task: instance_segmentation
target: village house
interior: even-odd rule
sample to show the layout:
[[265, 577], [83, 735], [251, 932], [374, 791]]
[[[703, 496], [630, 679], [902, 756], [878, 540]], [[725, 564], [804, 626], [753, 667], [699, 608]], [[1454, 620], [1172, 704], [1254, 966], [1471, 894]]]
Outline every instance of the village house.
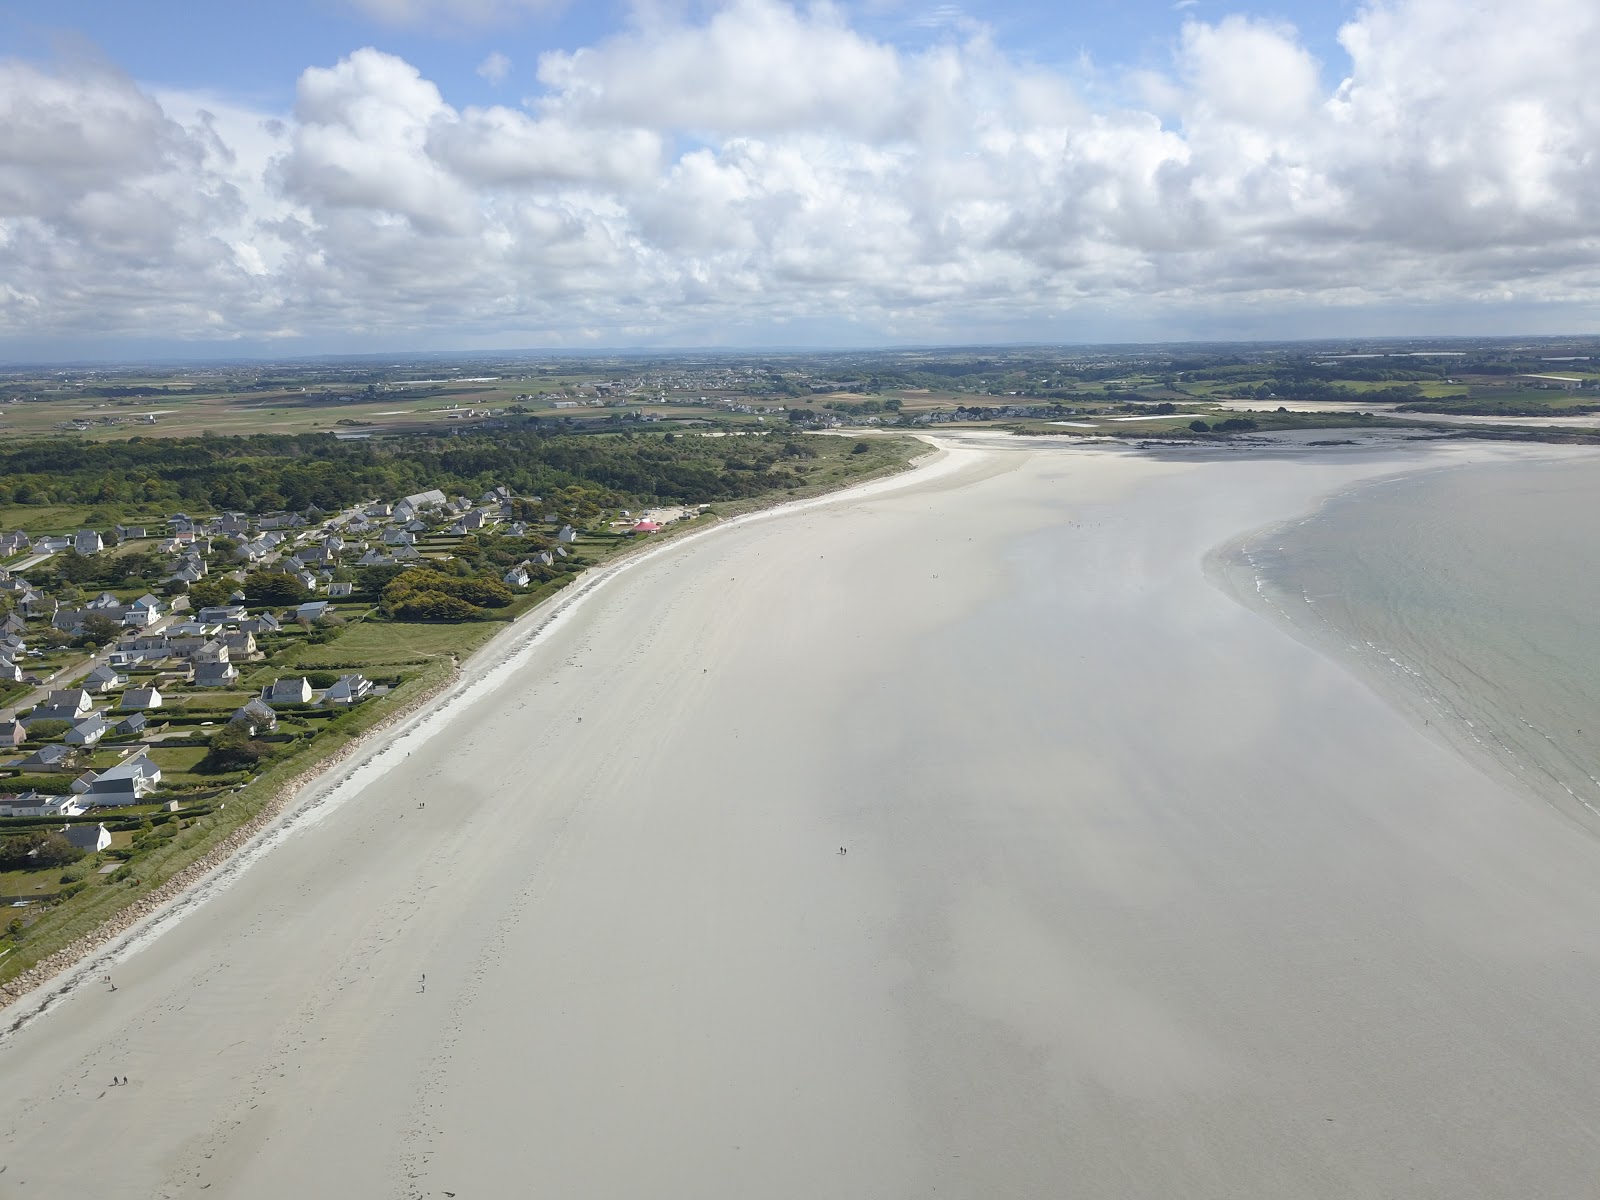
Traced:
[[148, 724], [148, 720], [142, 712], [134, 712], [127, 716], [114, 725], [112, 730], [113, 734], [126, 736], [139, 734], [144, 731]]
[[109, 666], [101, 665], [94, 668], [84, 679], [81, 686], [86, 690], [102, 694], [126, 686], [128, 680], [127, 676], [119, 674]]
[[53, 772], [69, 770], [75, 753], [71, 748], [59, 743], [51, 743], [41, 747], [29, 755], [10, 764], [24, 771], [40, 771]]
[[86, 556], [100, 553], [104, 548], [103, 538], [96, 530], [81, 530], [73, 536], [72, 547], [78, 554]]
[[230, 661], [237, 659], [244, 660], [256, 652], [255, 638], [252, 633], [242, 630], [224, 632], [219, 639], [228, 652]]
[[48, 692], [44, 707], [51, 709], [70, 709], [76, 716], [85, 716], [92, 710], [93, 702], [89, 692], [80, 688], [53, 690]]
[[158, 787], [161, 777], [160, 768], [141, 751], [113, 767], [97, 774], [91, 772], [86, 791], [82, 793], [86, 802], [91, 805], [110, 806], [128, 805], [138, 803]]
[[191, 660], [197, 665], [208, 663], [225, 663], [230, 661], [230, 653], [226, 645], [219, 641], [212, 639], [205, 642], [190, 655]]
[[526, 588], [530, 582], [530, 577], [525, 565], [520, 564], [513, 567], [502, 576], [502, 581], [508, 585], [519, 588]]
[[150, 710], [162, 707], [164, 701], [160, 691], [154, 686], [128, 688], [123, 694], [118, 706], [121, 710]]
[[260, 733], [270, 733], [277, 729], [277, 713], [260, 698], [253, 698], [237, 710], [230, 719], [230, 724], [237, 724], [245, 727], [249, 736], [253, 737]]
[[353, 594], [354, 586], [351, 582], [331, 582], [328, 587], [329, 597], [338, 598], [347, 598]]
[[308, 679], [303, 677], [280, 679], [266, 686], [261, 693], [261, 699], [270, 704], [309, 704], [314, 694]]
[[109, 727], [100, 715], [96, 714], [86, 718], [67, 731], [62, 740], [65, 745], [86, 747], [93, 746], [109, 731]]
[[172, 656], [190, 659], [204, 646], [212, 639], [206, 634], [184, 634], [168, 638], [169, 650]]
[[295, 619], [298, 621], [317, 622], [322, 620], [329, 614], [330, 606], [329, 602], [324, 600], [303, 602], [295, 609]]
[[0, 796], [0, 817], [43, 818], [79, 816], [84, 810], [77, 796], [71, 794], [61, 795], [31, 792], [18, 795]]
[[159, 612], [137, 602], [122, 610], [120, 620], [122, 625], [127, 628], [139, 629], [148, 627], [156, 622], [159, 618]]
[[207, 661], [194, 663], [193, 683], [195, 687], [212, 688], [221, 688], [230, 686], [237, 682], [239, 675], [238, 669], [229, 661]]
[[240, 622], [239, 629], [244, 632], [259, 636], [276, 632], [281, 629], [281, 624], [274, 615], [265, 612], [253, 618], [247, 618]]
[[335, 684], [327, 689], [321, 699], [321, 703], [326, 706], [357, 704], [371, 693], [372, 683], [361, 674], [347, 674], [339, 677]]
[[13, 719], [0, 721], [0, 750], [7, 750], [14, 749], [22, 744], [26, 739], [26, 729], [20, 721]]
[[83, 823], [65, 825], [60, 832], [63, 837], [74, 846], [89, 853], [97, 853], [106, 849], [111, 845], [112, 839], [111, 835], [103, 823], [94, 824]]

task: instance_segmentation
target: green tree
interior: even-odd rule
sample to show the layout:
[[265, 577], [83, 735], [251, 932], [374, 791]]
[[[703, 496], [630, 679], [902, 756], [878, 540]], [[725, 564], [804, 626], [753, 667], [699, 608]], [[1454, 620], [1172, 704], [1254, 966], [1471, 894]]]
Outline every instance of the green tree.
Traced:
[[227, 604], [233, 589], [231, 582], [223, 580], [201, 579], [189, 587], [189, 594], [192, 606], [197, 607], [221, 606]]
[[80, 633], [75, 640], [78, 645], [88, 645], [103, 646], [115, 641], [122, 633], [124, 628], [119, 622], [98, 613], [93, 613], [84, 619]]
[[307, 599], [310, 593], [301, 581], [285, 573], [277, 572], [255, 571], [247, 575], [244, 588], [247, 597], [251, 602], [264, 605], [283, 605], [298, 604]]
[[423, 622], [457, 622], [471, 620], [482, 616], [482, 610], [456, 597], [437, 592], [428, 591], [408, 595], [393, 608], [394, 615], [400, 620]]
[[87, 556], [79, 554], [75, 549], [68, 549], [55, 558], [53, 563], [55, 574], [62, 580], [69, 583], [82, 584], [90, 582], [101, 577], [105, 561], [98, 555]]
[[236, 770], [254, 765], [269, 753], [271, 748], [269, 744], [252, 739], [246, 726], [242, 723], [230, 722], [213, 734], [206, 754], [199, 764], [201, 770], [207, 772], [224, 772]]
[[0, 870], [55, 869], [83, 858], [86, 852], [74, 846], [58, 832], [35, 831], [0, 839]]

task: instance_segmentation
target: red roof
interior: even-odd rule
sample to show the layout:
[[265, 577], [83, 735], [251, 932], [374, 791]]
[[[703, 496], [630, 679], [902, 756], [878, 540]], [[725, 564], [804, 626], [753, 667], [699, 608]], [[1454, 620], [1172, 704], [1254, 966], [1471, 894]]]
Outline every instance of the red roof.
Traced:
[[632, 532], [639, 533], [637, 532], [652, 533], [658, 531], [661, 527], [657, 524], [647, 520], [642, 520], [632, 527]]

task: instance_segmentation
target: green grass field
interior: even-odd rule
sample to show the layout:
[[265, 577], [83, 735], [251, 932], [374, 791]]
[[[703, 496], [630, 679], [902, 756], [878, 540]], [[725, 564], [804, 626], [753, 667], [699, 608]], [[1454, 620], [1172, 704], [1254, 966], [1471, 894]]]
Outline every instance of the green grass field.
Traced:
[[374, 667], [416, 664], [460, 654], [479, 644], [501, 628], [500, 623], [430, 624], [408, 624], [364, 621], [348, 625], [336, 640], [320, 645], [303, 645], [284, 658], [283, 666], [323, 670], [355, 662]]

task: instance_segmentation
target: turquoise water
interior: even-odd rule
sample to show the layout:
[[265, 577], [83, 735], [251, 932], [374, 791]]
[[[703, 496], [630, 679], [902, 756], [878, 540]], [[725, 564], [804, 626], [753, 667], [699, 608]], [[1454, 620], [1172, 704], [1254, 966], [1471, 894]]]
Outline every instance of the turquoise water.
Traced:
[[1600, 539], [1593, 524], [1600, 511], [1600, 456], [1451, 468], [1378, 484], [1336, 497], [1311, 519], [1247, 538], [1242, 550], [1261, 594], [1305, 636], [1343, 655], [1412, 714], [1591, 826], [1600, 828]]

